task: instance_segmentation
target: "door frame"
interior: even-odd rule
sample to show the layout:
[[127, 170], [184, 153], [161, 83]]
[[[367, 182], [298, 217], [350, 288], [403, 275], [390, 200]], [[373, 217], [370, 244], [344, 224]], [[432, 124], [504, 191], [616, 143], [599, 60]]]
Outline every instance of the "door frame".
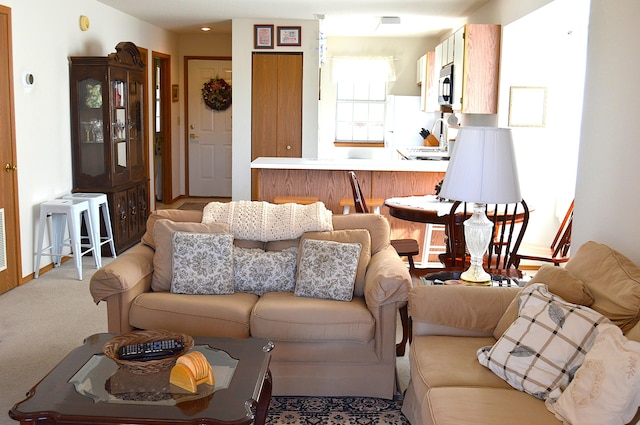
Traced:
[[188, 123], [190, 122], [188, 112], [189, 100], [188, 96], [189, 90], [188, 72], [189, 68], [189, 62], [192, 60], [225, 60], [232, 61], [232, 56], [185, 56], [184, 59], [183, 69], [184, 79], [184, 116], [185, 116], [183, 129], [184, 133], [185, 163], [184, 171], [185, 185], [185, 192], [188, 196], [189, 192], [189, 132]]
[[[162, 195], [163, 203], [171, 203], [174, 201], [173, 196], [172, 184], [173, 180], [172, 175], [172, 136], [171, 113], [171, 103], [173, 102], [171, 90], [171, 56], [160, 52], [152, 51], [152, 82], [155, 78], [155, 60], [158, 59], [160, 63], [161, 77], [159, 82], [161, 101], [160, 110], [162, 133], [165, 138], [162, 145], [162, 158], [161, 162], [162, 174]], [[156, 198], [155, 184], [153, 190], [154, 203]], [[152, 98], [155, 106], [155, 94]], [[155, 121], [153, 127], [153, 133], [155, 133]], [[155, 162], [155, 149], [153, 157]]]
[[[30, 280], [30, 276], [23, 280], [22, 275], [19, 204], [18, 189], [18, 177], [16, 171], [12, 171], [13, 175], [11, 192], [8, 196], [12, 197], [12, 203], [13, 207], [5, 217], [5, 230], [7, 262], [7, 272], [14, 274], [8, 278], [13, 280], [17, 286], [24, 284]], [[7, 28], [1, 28], [6, 31], [7, 43], [7, 60], [4, 65], [8, 79], [8, 95], [5, 99], [10, 130], [6, 131], [10, 138], [11, 164], [16, 165], [17, 161], [15, 114], [13, 63], [12, 42], [12, 23], [11, 8], [0, 5], [0, 14], [6, 17]], [[0, 172], [6, 172], [2, 169]], [[5, 164], [1, 164], [3, 168]]]

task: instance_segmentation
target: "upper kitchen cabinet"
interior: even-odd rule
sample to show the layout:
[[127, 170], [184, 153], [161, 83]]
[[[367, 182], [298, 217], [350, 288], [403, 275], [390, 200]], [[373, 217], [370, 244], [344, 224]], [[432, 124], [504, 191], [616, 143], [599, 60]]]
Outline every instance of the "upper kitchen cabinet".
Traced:
[[437, 80], [436, 69], [439, 69], [436, 63], [436, 51], [429, 51], [419, 58], [417, 64], [417, 81], [420, 86], [420, 99], [421, 111], [430, 112], [438, 111], [439, 109], [437, 94]]
[[136, 46], [128, 41], [116, 45], [116, 52], [104, 57], [70, 57], [71, 132], [73, 161], [73, 191], [107, 193], [116, 251], [120, 253], [138, 242], [144, 232], [148, 211], [148, 184], [144, 106], [146, 89], [145, 78], [145, 65]]
[[497, 114], [498, 108], [499, 65], [500, 53], [501, 26], [484, 24], [467, 24], [452, 35], [446, 42], [448, 52], [451, 48], [451, 38], [453, 42], [453, 98], [452, 109], [463, 113], [482, 114]]

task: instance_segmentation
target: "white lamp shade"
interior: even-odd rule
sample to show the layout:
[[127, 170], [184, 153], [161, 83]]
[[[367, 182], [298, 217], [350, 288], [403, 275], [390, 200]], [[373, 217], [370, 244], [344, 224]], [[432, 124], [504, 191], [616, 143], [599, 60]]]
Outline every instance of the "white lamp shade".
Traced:
[[506, 128], [482, 127], [461, 127], [456, 138], [455, 145], [439, 196], [453, 200], [489, 204], [501, 204], [518, 202], [522, 199], [521, 195], [511, 130]]

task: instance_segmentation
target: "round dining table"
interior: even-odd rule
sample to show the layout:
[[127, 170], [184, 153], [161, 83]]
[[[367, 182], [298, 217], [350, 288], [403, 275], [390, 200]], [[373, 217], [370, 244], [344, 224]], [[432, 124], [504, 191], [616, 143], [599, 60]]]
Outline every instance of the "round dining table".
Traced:
[[445, 201], [441, 201], [434, 195], [423, 195], [419, 196], [414, 196], [398, 197], [386, 199], [384, 205], [389, 208], [389, 214], [393, 217], [409, 221], [432, 224], [440, 224], [447, 225], [449, 222], [449, 215], [453, 202]]

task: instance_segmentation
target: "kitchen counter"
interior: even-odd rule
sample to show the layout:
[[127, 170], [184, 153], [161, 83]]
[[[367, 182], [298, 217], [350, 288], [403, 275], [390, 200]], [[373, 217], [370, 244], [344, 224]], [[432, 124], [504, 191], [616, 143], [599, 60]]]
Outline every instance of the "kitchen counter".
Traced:
[[446, 172], [449, 160], [409, 160], [391, 159], [387, 160], [381, 159], [323, 159], [299, 158], [259, 157], [251, 163], [251, 169], [325, 170], [358, 171], [391, 171], [414, 172]]

